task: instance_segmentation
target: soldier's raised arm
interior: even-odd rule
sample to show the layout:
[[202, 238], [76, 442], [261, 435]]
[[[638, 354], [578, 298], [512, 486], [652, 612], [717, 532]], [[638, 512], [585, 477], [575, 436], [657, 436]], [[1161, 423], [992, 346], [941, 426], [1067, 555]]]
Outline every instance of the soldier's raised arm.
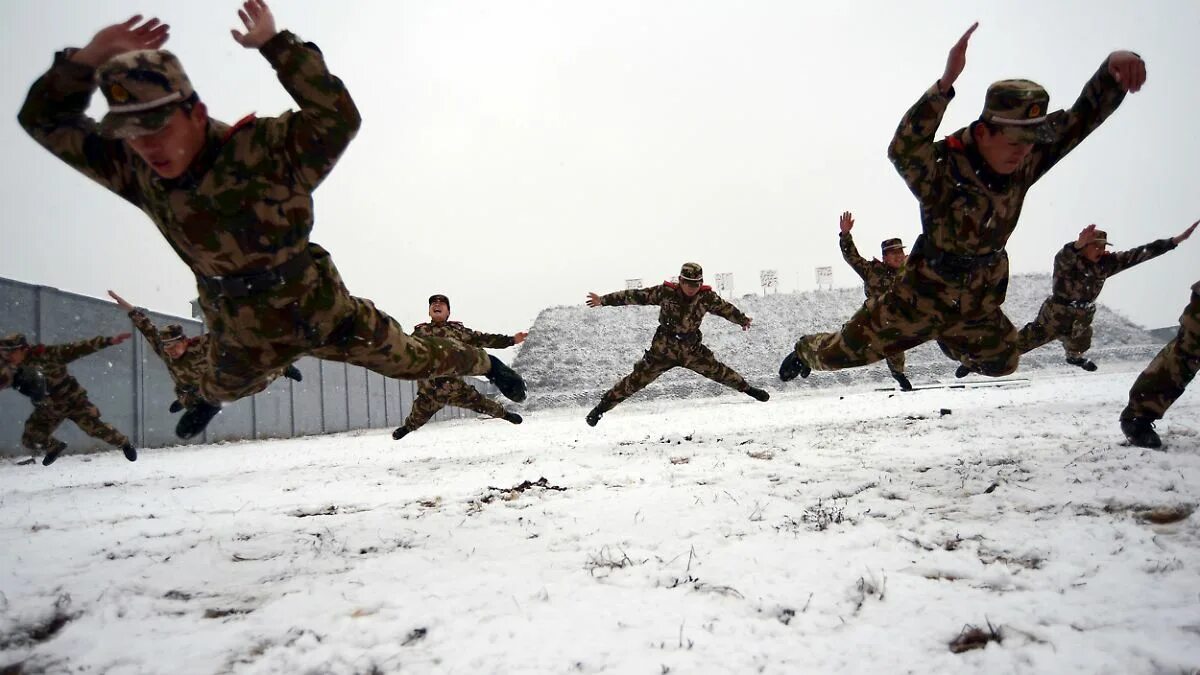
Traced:
[[463, 327], [461, 330], [465, 337], [462, 341], [470, 345], [485, 348], [502, 349], [516, 345], [515, 336], [509, 335], [486, 333]]
[[165, 360], [168, 360], [163, 347], [162, 335], [146, 314], [129, 303], [113, 291], [109, 289], [108, 293], [123, 311], [126, 311], [134, 326], [146, 339], [155, 353]]
[[862, 279], [866, 280], [870, 267], [869, 261], [862, 257], [859, 253], [853, 240], [851, 231], [854, 224], [851, 212], [843, 212], [839, 224], [840, 229], [839, 240], [839, 245], [843, 258]]
[[0, 390], [2, 390], [12, 386], [16, 368], [4, 362], [0, 362]]
[[587, 304], [592, 307], [605, 306], [646, 305], [657, 305], [661, 303], [664, 286], [659, 285], [651, 287], [614, 292], [601, 296], [594, 293], [589, 293]]
[[1146, 80], [1145, 64], [1138, 55], [1128, 51], [1116, 51], [1109, 55], [1085, 86], [1070, 110], [1058, 112], [1048, 117], [1059, 136], [1053, 143], [1035, 146], [1031, 162], [1033, 181], [1038, 180], [1097, 128], [1119, 107], [1127, 92], [1138, 92]]
[[95, 76], [97, 67], [113, 57], [129, 51], [160, 48], [169, 38], [169, 26], [154, 18], [145, 21], [138, 15], [122, 23], [111, 25], [99, 31], [84, 49], [66, 49], [58, 53], [51, 68], [33, 84], [18, 115], [19, 124], [37, 142], [72, 167], [132, 203], [138, 204], [138, 195], [131, 165], [132, 158], [123, 141], [103, 138], [97, 131], [97, 123], [85, 114], [96, 87]]
[[1179, 235], [1158, 240], [1128, 250], [1116, 252], [1104, 257], [1105, 272], [1108, 277], [1159, 256], [1174, 249], [1191, 235], [1200, 221], [1192, 224], [1189, 228]]
[[44, 346], [44, 353], [48, 358], [63, 363], [68, 363], [96, 352], [108, 347], [120, 344], [132, 337], [132, 333], [122, 333], [115, 336], [99, 336], [81, 341]]
[[301, 109], [265, 121], [270, 141], [286, 154], [295, 179], [309, 190], [314, 190], [330, 172], [361, 126], [361, 116], [342, 81], [330, 73], [318, 48], [312, 43], [305, 43], [289, 31], [277, 31], [273, 15], [264, 0], [248, 0], [238, 14], [247, 32], [231, 31], [233, 38], [245, 48], [259, 50], [275, 70], [279, 81]]
[[953, 84], [965, 66], [968, 40], [979, 25], [975, 23], [964, 33], [950, 50], [942, 77], [906, 112], [897, 129], [888, 150], [889, 159], [914, 194], [920, 199], [929, 194], [937, 167], [937, 149], [935, 143], [935, 136], [950, 101], [954, 96]]

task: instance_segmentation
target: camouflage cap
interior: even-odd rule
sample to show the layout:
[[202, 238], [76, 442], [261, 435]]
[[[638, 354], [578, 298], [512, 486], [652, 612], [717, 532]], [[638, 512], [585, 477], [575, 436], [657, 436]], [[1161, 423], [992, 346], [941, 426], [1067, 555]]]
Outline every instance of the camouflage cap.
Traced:
[[178, 341], [186, 338], [182, 325], [177, 324], [170, 324], [165, 327], [161, 334], [162, 343], [168, 343]]
[[431, 305], [435, 302], [439, 301], [445, 304], [449, 310], [450, 304], [448, 297], [443, 294], [434, 294], [429, 297], [428, 304]]
[[1095, 244], [1100, 244], [1104, 246], [1111, 246], [1107, 239], [1107, 234], [1104, 230], [1095, 229], [1094, 232], [1094, 237], [1090, 243]]
[[177, 57], [167, 50], [138, 50], [119, 55], [100, 66], [96, 75], [98, 85], [109, 105], [109, 111], [100, 122], [99, 131], [102, 135], [113, 138], [129, 138], [156, 132], [162, 129], [179, 104], [193, 98], [194, 90]]
[[25, 334], [14, 333], [0, 337], [0, 351], [9, 351], [29, 346]]
[[687, 262], [682, 265], [679, 276], [680, 282], [691, 282], [698, 283], [703, 281], [703, 271], [700, 264], [692, 262]]
[[881, 246], [881, 251], [884, 255], [890, 250], [899, 249], [903, 251], [904, 246], [900, 238], [890, 238], [882, 241]]
[[1057, 138], [1057, 134], [1048, 119], [1049, 95], [1041, 85], [1025, 79], [1010, 79], [996, 82], [989, 86], [985, 98], [984, 109], [979, 119], [1001, 128], [1006, 135], [1021, 142], [1043, 144], [1052, 142]]

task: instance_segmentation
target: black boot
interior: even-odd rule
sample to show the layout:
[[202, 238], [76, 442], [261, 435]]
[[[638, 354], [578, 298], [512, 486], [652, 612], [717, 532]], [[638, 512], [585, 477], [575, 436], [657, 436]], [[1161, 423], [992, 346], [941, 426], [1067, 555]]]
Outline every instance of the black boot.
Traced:
[[1121, 429], [1130, 443], [1135, 446], [1139, 447], [1155, 449], [1161, 448], [1161, 439], [1154, 430], [1154, 421], [1145, 417], [1134, 417], [1127, 419], [1121, 419], [1120, 423]]
[[811, 368], [793, 351], [787, 355], [780, 365], [779, 372], [779, 376], [782, 381], [789, 381], [794, 379], [798, 376], [803, 378], [807, 378], [811, 372]]
[[128, 443], [121, 448], [125, 457], [128, 461], [133, 462], [137, 460], [137, 452], [133, 445]]
[[411, 432], [411, 430], [404, 426], [402, 426], [395, 429], [392, 433], [392, 438], [395, 440], [399, 440], [401, 439]]
[[54, 446], [47, 450], [42, 461], [43, 466], [48, 466], [53, 464], [66, 447], [66, 445], [58, 441]]
[[1090, 372], [1096, 371], [1098, 367], [1093, 361], [1081, 356], [1069, 356], [1065, 358], [1066, 363], [1079, 367], [1084, 370]]
[[303, 376], [300, 370], [293, 365], [289, 365], [282, 371], [282, 376], [293, 381], [300, 382], [303, 380]]
[[523, 418], [519, 414], [512, 412], [507, 412], [502, 419], [503, 419], [513, 424], [520, 424], [523, 422]]
[[955, 378], [964, 378], [973, 372], [966, 365], [961, 365], [956, 368], [955, 374]]
[[744, 393], [761, 402], [765, 402], [769, 400], [770, 396], [769, 393], [762, 389], [751, 386], [744, 390]]
[[190, 439], [202, 433], [211, 421], [221, 410], [220, 405], [211, 404], [206, 401], [200, 401], [197, 405], [190, 407], [184, 412], [176, 426], [176, 435], [181, 439]]
[[183, 405], [179, 400], [175, 400], [170, 404], [169, 408], [169, 412], [173, 414], [177, 413], [183, 410]]
[[597, 406], [588, 413], [585, 419], [587, 424], [592, 427], [595, 427], [598, 423], [605, 411], [601, 410], [600, 406]]
[[494, 356], [488, 355], [491, 362], [491, 369], [486, 375], [487, 379], [498, 388], [503, 395], [514, 402], [523, 402], [526, 398], [526, 384], [519, 374], [514, 371]]
[[896, 381], [902, 391], [912, 391], [913, 388], [910, 382], [904, 373], [895, 370], [889, 369], [891, 375]]

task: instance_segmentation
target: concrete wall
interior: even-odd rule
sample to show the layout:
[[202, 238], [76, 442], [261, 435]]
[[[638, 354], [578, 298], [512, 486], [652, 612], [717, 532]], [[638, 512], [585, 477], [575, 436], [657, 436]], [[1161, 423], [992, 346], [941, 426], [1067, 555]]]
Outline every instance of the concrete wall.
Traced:
[[[138, 447], [158, 447], [182, 444], [173, 433], [178, 417], [167, 412], [175, 392], [166, 367], [132, 325], [125, 313], [108, 301], [0, 278], [0, 334], [23, 332], [31, 343], [58, 343], [134, 331], [134, 339], [70, 363], [69, 372], [88, 390], [90, 399], [100, 408], [103, 418], [129, 436]], [[415, 397], [416, 383], [390, 379], [357, 366], [305, 357], [296, 363], [305, 378], [299, 383], [281, 378], [260, 394], [226, 405], [203, 436], [190, 443], [300, 436], [368, 428], [395, 428], [403, 422]], [[33, 409], [27, 398], [10, 389], [0, 392], [0, 455], [17, 456], [29, 454], [19, 445], [24, 422]], [[108, 447], [82, 433], [68, 420], [55, 434], [69, 446], [68, 452], [103, 449]], [[179, 323], [190, 336], [202, 333], [202, 325], [195, 320], [149, 312], [155, 324]], [[434, 421], [475, 415], [471, 412], [448, 406], [435, 416]], [[484, 380], [469, 380], [486, 394], [494, 394], [496, 389]]]

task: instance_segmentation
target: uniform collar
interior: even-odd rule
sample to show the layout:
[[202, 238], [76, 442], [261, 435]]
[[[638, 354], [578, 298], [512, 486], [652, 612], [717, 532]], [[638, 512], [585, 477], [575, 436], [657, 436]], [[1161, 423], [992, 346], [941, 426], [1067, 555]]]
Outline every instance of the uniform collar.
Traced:
[[173, 179], [166, 179], [158, 178], [160, 182], [171, 188], [183, 188], [195, 186], [207, 173], [214, 163], [219, 153], [226, 141], [231, 127], [227, 124], [210, 118], [206, 133], [205, 142], [200, 151], [184, 173]]

